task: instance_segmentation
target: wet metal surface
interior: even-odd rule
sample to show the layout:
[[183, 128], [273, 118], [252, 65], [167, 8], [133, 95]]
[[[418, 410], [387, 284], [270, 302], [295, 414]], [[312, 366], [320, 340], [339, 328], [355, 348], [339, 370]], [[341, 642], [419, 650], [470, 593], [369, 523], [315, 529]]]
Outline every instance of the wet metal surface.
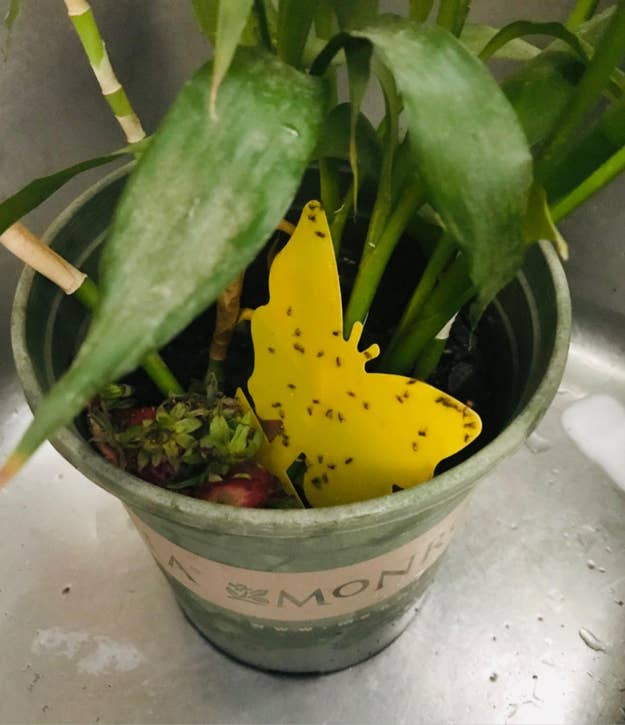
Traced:
[[[575, 215], [564, 227], [573, 251], [568, 268], [573, 292], [576, 328], [566, 375], [553, 405], [529, 442], [476, 488], [469, 511], [414, 622], [397, 642], [371, 661], [329, 676], [290, 678], [258, 672], [235, 663], [209, 646], [183, 618], [169, 589], [119, 503], [71, 469], [50, 446], [45, 446], [0, 500], [0, 722], [140, 722], [343, 723], [486, 722], [625, 722], [625, 495], [614, 459], [625, 446], [618, 410], [625, 408], [625, 185], [619, 182]], [[112, 147], [117, 139], [66, 32], [67, 47], [41, 41], [36, 48], [16, 33], [13, 55], [0, 72], [3, 105], [0, 124], [5, 141], [0, 158], [0, 198], [31, 176]], [[184, 41], [191, 20], [181, 12], [177, 29], [166, 34], [166, 2], [160, 0], [147, 20], [144, 44], [152, 61], [169, 52], [177, 68], [162, 71], [162, 94], [138, 81], [137, 56], [122, 58], [140, 110], [156, 119], [181, 78], [202, 56], [202, 44]], [[5, 456], [30, 418], [9, 356], [8, 315], [18, 267], [6, 254], [0, 254], [0, 456]], [[49, 91], [26, 85], [13, 94], [10, 74], [25, 72], [30, 61], [43, 67], [45, 51], [57, 52], [47, 77], [50, 87], [77, 99], [71, 110]], [[55, 22], [47, 11], [18, 33], [65, 33], [63, 21]], [[74, 186], [32, 219], [38, 232], [76, 191]], [[132, 41], [136, 26], [123, 22], [119, 46]], [[86, 132], [67, 133], [65, 126], [83, 114]], [[592, 441], [580, 447], [564, 430], [563, 416], [568, 429], [573, 418], [576, 440]], [[117, 2], [115, 16], [128, 12], [130, 2]], [[37, 57], [26, 59], [19, 49], [30, 48]], [[609, 415], [615, 424], [600, 429]], [[37, 107], [32, 118], [23, 109]]]

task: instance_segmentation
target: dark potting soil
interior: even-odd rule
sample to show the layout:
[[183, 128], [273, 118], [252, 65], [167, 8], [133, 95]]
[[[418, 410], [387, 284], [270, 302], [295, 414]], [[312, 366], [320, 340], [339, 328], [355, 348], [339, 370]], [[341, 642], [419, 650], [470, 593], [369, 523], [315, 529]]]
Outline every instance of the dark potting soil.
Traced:
[[[472, 331], [466, 314], [461, 311], [452, 327], [448, 342], [439, 364], [428, 382], [473, 408], [483, 419], [483, 432], [469, 447], [440, 463], [436, 472], [441, 472], [466, 459], [493, 439], [504, 425], [509, 411], [502, 409], [503, 386], [506, 348], [495, 336], [496, 321], [493, 311], [487, 310], [476, 330]], [[361, 345], [362, 350], [375, 341], [384, 349], [424, 267], [425, 261], [418, 244], [406, 236], [400, 242], [386, 269], [366, 323]], [[215, 311], [214, 306], [196, 319], [161, 351], [162, 356], [186, 389], [192, 381], [202, 381], [208, 365], [208, 352], [215, 321]], [[241, 307], [255, 308], [268, 302], [268, 258], [285, 244], [288, 237], [278, 231], [246, 271]], [[232, 395], [239, 386], [244, 388], [253, 368], [253, 350], [248, 323], [241, 323], [235, 332], [225, 365], [225, 394]], [[366, 232], [366, 219], [358, 219], [346, 227], [341, 253], [338, 262], [343, 300], [347, 300], [355, 279], [363, 239]], [[158, 404], [163, 397], [140, 369], [124, 380], [135, 387], [137, 405]], [[287, 217], [295, 223], [299, 217], [299, 209], [293, 208]], [[373, 372], [377, 370], [375, 359], [367, 368]]]

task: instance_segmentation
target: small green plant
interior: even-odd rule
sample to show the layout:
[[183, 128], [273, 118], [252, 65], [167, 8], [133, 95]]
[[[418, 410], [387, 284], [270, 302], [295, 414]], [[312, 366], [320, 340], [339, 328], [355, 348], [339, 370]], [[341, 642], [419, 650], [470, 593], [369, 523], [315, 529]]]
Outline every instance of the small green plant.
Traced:
[[[439, 361], [451, 320], [468, 304], [473, 324], [522, 264], [527, 247], [541, 238], [554, 241], [564, 256], [567, 248], [554, 226], [625, 167], [625, 77], [618, 67], [625, 53], [625, 0], [595, 16], [596, 1], [576, 0], [566, 24], [518, 21], [499, 30], [468, 23], [469, 0], [441, 0], [436, 14], [431, 0], [409, 0], [404, 16], [380, 14], [377, 0], [192, 0], [200, 27], [212, 44], [214, 55], [188, 82], [153, 136], [147, 137], [112, 67], [87, 0], [65, 0], [68, 11], [107, 101], [131, 145], [35, 181], [0, 204], [0, 233], [10, 234], [18, 220], [79, 172], [104, 164], [126, 152], [137, 160], [115, 214], [101, 262], [98, 296], [89, 333], [74, 363], [37, 411], [33, 423], [0, 474], [0, 482], [14, 474], [47, 436], [73, 419], [100, 390], [150, 358], [237, 279], [262, 248], [293, 200], [304, 171], [313, 162], [319, 166], [321, 200], [327, 215], [337, 257], [351, 216], [363, 206], [364, 190], [374, 198], [353, 287], [344, 311], [344, 335], [347, 340], [356, 322], [365, 324], [384, 272], [403, 235], [412, 234], [428, 261], [421, 276], [415, 270], [414, 291], [379, 361], [379, 371], [427, 377]], [[383, 90], [384, 117], [375, 124], [360, 111], [366, 91], [375, 82]], [[514, 70], [498, 85], [486, 64], [492, 56], [515, 60]], [[126, 436], [140, 448], [149, 428], [161, 425], [158, 418]], [[164, 392], [181, 392], [159, 364], [155, 373]], [[338, 99], [337, 77], [345, 67], [349, 100]], [[168, 434], [189, 435], [176, 429], [175, 403], [165, 425]], [[523, 38], [541, 34], [551, 40], [543, 51]], [[10, 2], [7, 23], [14, 23], [18, 3]], [[347, 178], [340, 169], [348, 163], [351, 171]]]

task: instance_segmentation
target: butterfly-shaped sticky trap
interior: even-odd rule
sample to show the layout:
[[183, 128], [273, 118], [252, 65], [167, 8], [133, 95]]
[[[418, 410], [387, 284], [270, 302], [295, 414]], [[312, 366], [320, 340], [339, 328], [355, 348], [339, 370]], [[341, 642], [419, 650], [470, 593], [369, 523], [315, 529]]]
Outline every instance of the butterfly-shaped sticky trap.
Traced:
[[409, 377], [367, 372], [366, 364], [380, 353], [376, 344], [361, 352], [358, 347], [363, 328], [359, 322], [354, 325], [348, 340], [344, 340], [341, 298], [337, 266], [325, 213], [317, 201], [307, 203], [291, 239], [275, 258], [269, 276], [270, 302], [254, 311], [251, 324], [255, 367], [248, 383], [256, 416], [262, 421], [279, 421], [278, 434], [264, 443], [256, 459], [280, 478], [287, 492], [295, 492], [287, 472], [298, 457], [305, 456], [304, 493], [311, 506], [320, 507], [367, 500], [431, 480], [437, 463], [468, 445], [481, 431], [480, 417], [467, 406], [430, 385]]

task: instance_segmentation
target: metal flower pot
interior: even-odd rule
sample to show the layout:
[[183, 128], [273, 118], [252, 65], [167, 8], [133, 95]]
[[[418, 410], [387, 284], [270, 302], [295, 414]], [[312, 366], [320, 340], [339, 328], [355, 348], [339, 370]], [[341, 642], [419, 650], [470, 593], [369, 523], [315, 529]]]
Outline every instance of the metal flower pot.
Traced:
[[[88, 478], [122, 500], [190, 621], [216, 646], [240, 660], [265, 669], [292, 672], [326, 672], [347, 667], [380, 651], [401, 633], [415, 614], [415, 603], [431, 581], [461, 516], [468, 496], [478, 480], [521, 445], [550, 404], [562, 377], [570, 334], [570, 304], [566, 278], [551, 246], [542, 244], [531, 248], [521, 275], [500, 294], [491, 311], [501, 372], [501, 432], [477, 453], [423, 485], [367, 502], [314, 510], [267, 510], [241, 509], [200, 501], [144, 482], [109, 465], [87, 442], [76, 425], [63, 429], [51, 441], [58, 451]], [[27, 269], [22, 276], [15, 298], [12, 332], [16, 364], [28, 402], [33, 409], [68, 365], [86, 323], [86, 313], [74, 299], [66, 298], [47, 281]], [[124, 169], [104, 179], [67, 209], [47, 231], [46, 238], [61, 254], [89, 273], [95, 273], [98, 251], [126, 177]]]

